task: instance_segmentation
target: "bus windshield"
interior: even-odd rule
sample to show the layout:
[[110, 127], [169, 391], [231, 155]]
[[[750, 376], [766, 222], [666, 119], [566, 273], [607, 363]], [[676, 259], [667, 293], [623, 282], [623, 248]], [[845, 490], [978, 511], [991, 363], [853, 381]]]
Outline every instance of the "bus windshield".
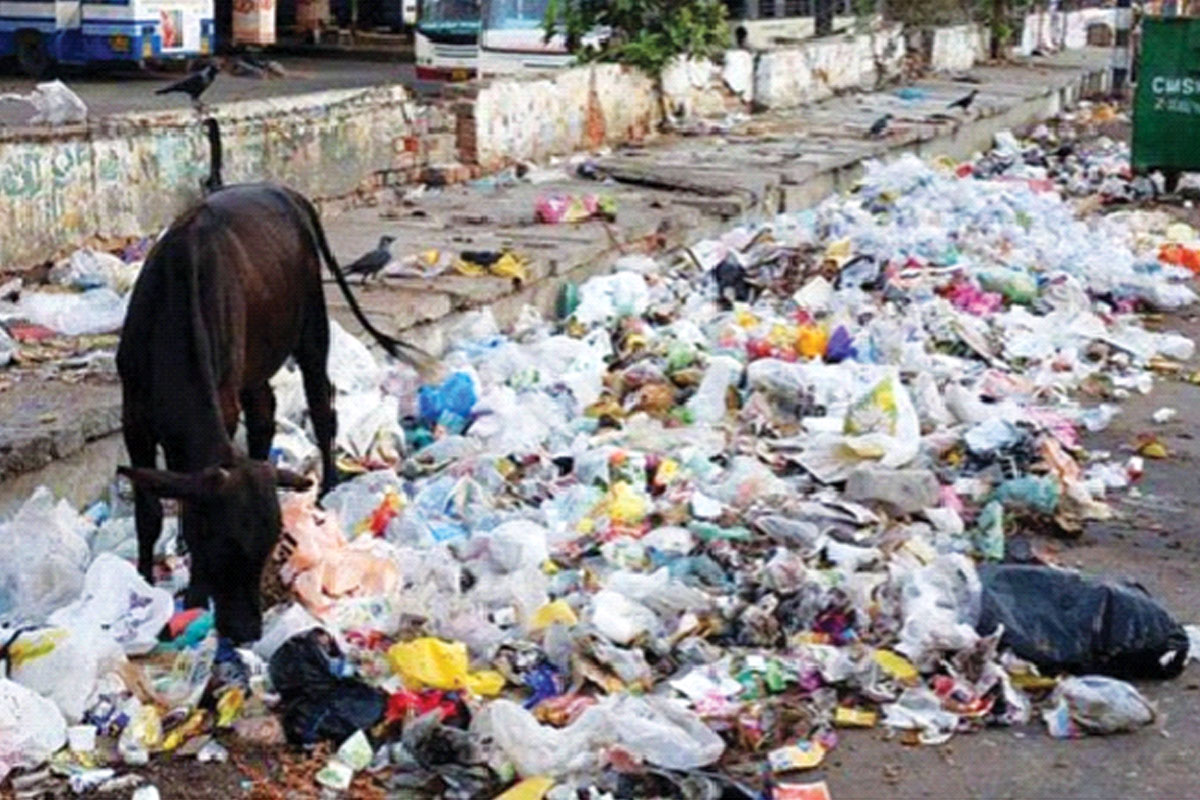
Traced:
[[481, 0], [426, 0], [422, 5], [419, 26], [442, 30], [453, 29], [474, 30], [479, 27], [481, 16]]
[[541, 30], [550, 0], [491, 0], [488, 4], [486, 16], [484, 23], [486, 28], [494, 30]]

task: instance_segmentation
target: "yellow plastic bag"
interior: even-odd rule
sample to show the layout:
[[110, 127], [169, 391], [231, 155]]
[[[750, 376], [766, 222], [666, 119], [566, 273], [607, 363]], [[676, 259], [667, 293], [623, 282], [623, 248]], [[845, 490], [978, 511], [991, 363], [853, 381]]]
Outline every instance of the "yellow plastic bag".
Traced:
[[529, 630], [534, 631], [540, 630], [554, 624], [559, 623], [569, 626], [575, 625], [578, 621], [578, 617], [568, 603], [561, 598], [542, 606], [535, 611], [529, 620]]
[[392, 671], [403, 679], [410, 688], [432, 688], [446, 690], [456, 690], [465, 689], [478, 695], [495, 696], [501, 691], [505, 682], [503, 676], [493, 671], [469, 672], [469, 662], [466, 645], [456, 642], [452, 643], [429, 637], [425, 637], [394, 645], [388, 651], [388, 661]]
[[915, 666], [905, 658], [889, 650], [874, 650], [873, 659], [886, 673], [900, 682], [909, 684], [914, 683], [919, 679], [919, 673]]
[[634, 490], [630, 484], [624, 481], [616, 481], [612, 485], [608, 494], [602, 502], [603, 507], [612, 522], [620, 524], [633, 524], [640, 523], [645, 517], [648, 512], [648, 504], [646, 498]]
[[546, 777], [532, 777], [524, 780], [510, 788], [494, 799], [496, 800], [541, 800], [555, 784], [553, 779]]
[[823, 326], [813, 325], [805, 325], [800, 328], [796, 341], [796, 348], [799, 355], [805, 359], [823, 358], [827, 349], [829, 338], [829, 333]]

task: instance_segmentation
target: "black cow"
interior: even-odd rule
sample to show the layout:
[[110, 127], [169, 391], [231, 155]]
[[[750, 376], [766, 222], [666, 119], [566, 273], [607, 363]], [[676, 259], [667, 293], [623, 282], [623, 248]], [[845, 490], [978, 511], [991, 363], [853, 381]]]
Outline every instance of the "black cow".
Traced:
[[[336, 482], [332, 450], [337, 425], [326, 368], [329, 346], [329, 326], [322, 285], [322, 256], [332, 271], [358, 321], [390, 353], [411, 362], [424, 355], [377, 331], [364, 316], [331, 254], [316, 209], [301, 194], [270, 184], [233, 186], [214, 193], [178, 219], [150, 252], [133, 290], [117, 356], [117, 368], [122, 381], [124, 438], [133, 467], [119, 470], [135, 484], [139, 571], [150, 579], [154, 546], [162, 530], [161, 497], [182, 500], [181, 533], [193, 559], [186, 601], [193, 608], [214, 600], [218, 631], [237, 642], [253, 641], [261, 636], [260, 576], [282, 528], [275, 487], [307, 488], [308, 480], [265, 463], [274, 433], [275, 399], [268, 381], [290, 355], [299, 364], [315, 435], [322, 454], [324, 490]], [[231, 439], [244, 408], [250, 458], [237, 454]], [[165, 456], [167, 470], [155, 470], [159, 447]]]

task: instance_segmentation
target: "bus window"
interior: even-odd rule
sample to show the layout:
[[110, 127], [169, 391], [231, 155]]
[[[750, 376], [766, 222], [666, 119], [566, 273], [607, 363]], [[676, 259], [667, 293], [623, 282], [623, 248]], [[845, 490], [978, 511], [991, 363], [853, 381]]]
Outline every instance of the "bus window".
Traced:
[[488, 5], [487, 17], [484, 26], [493, 30], [526, 30], [542, 28], [550, 0], [492, 0]]
[[468, 23], [472, 25], [477, 25], [480, 17], [480, 0], [426, 0], [421, 10], [420, 23], [434, 25], [449, 23]]

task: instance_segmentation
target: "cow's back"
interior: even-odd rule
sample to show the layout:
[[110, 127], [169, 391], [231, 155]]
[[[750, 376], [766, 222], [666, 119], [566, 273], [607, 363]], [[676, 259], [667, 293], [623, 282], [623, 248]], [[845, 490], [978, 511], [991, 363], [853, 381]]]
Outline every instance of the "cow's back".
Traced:
[[316, 250], [310, 220], [294, 195], [279, 187], [261, 184], [231, 187], [215, 193], [177, 219], [150, 252], [132, 294], [117, 356], [118, 368], [126, 393], [143, 397], [151, 412], [166, 406], [199, 416], [201, 428], [213, 424], [210, 400], [221, 388], [266, 382], [294, 349], [307, 314], [325, 313], [321, 290], [320, 259]]

